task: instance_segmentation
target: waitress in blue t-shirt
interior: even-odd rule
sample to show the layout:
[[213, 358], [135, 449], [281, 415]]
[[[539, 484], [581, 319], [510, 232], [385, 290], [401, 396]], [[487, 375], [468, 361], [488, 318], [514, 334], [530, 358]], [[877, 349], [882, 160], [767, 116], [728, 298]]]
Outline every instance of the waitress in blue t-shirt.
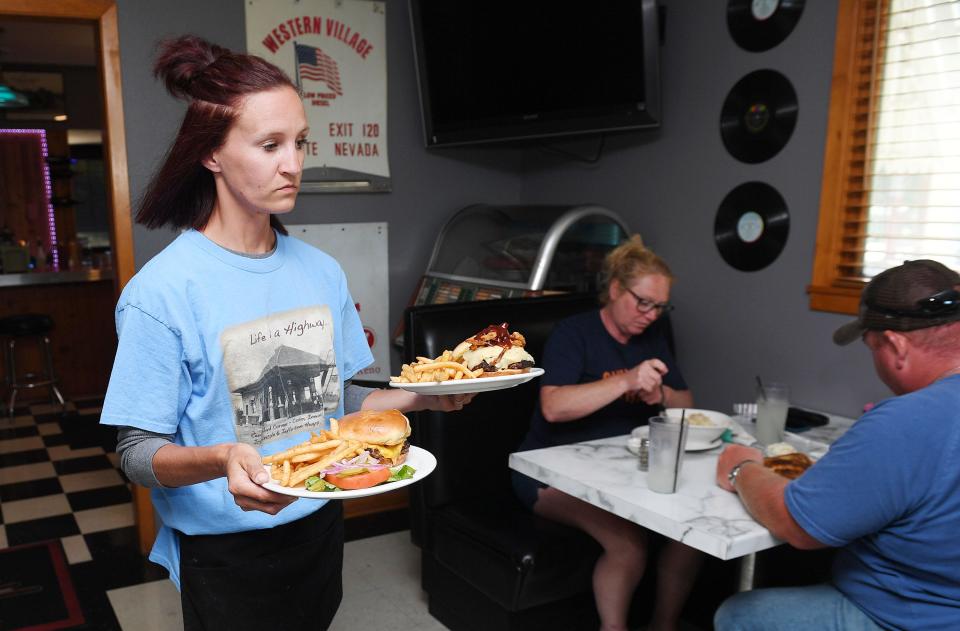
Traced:
[[363, 388], [350, 380], [373, 360], [343, 269], [331, 256], [288, 235], [277, 216], [293, 210], [299, 189], [309, 129], [300, 93], [281, 69], [258, 57], [234, 52], [190, 35], [161, 42], [154, 70], [172, 95], [189, 102], [178, 134], [141, 201], [136, 220], [149, 228], [171, 227], [181, 231], [175, 240], [146, 264], [124, 288], [116, 309], [118, 348], [100, 422], [118, 428], [118, 455], [129, 479], [148, 488], [161, 523], [150, 559], [164, 566], [180, 590], [185, 630], [326, 629], [342, 599], [343, 527], [341, 502], [297, 499], [261, 487], [269, 478], [260, 458], [308, 439], [311, 431], [328, 428], [329, 420], [360, 409], [457, 410], [473, 395], [428, 396], [396, 390]]
[[[604, 286], [600, 295], [601, 309], [564, 319], [556, 327], [546, 345], [541, 362], [546, 371], [541, 383], [540, 400], [532, 419], [531, 428], [520, 449], [534, 449], [629, 433], [657, 413], [658, 407], [692, 407], [692, 396], [672, 356], [660, 316], [671, 308], [669, 297], [673, 277], [666, 263], [635, 236], [609, 253], [604, 263]], [[644, 573], [647, 556], [647, 531], [639, 525], [513, 471], [514, 488], [521, 501], [536, 514], [581, 529], [599, 542], [604, 551], [595, 566], [592, 584], [603, 630], [626, 630], [627, 615], [634, 591]], [[680, 613], [703, 558], [699, 552], [678, 542], [669, 541], [661, 554], [657, 579], [657, 598], [650, 630], [676, 629]]]

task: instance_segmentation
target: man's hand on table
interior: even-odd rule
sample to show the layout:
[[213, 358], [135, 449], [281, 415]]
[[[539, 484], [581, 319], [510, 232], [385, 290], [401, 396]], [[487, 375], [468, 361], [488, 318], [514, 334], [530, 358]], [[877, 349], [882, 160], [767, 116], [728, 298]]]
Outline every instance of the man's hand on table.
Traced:
[[716, 484], [727, 491], [735, 492], [735, 490], [729, 481], [729, 475], [731, 471], [736, 465], [746, 461], [754, 461], [762, 465], [763, 459], [763, 455], [760, 450], [742, 445], [736, 444], [731, 444], [726, 447], [719, 457], [717, 465], [716, 476]]
[[[737, 492], [746, 509], [754, 519], [769, 530], [773, 536], [799, 549], [816, 549], [826, 547], [826, 544], [819, 542], [800, 527], [787, 508], [784, 495], [788, 480], [763, 466], [763, 454], [759, 449], [733, 444], [726, 447], [718, 459], [716, 482], [723, 489]], [[759, 462], [759, 471], [752, 471], [758, 466], [748, 463], [737, 476], [739, 492], [733, 488], [728, 479], [731, 471], [736, 465], [747, 461]], [[745, 480], [742, 476], [746, 471], [749, 475]]]

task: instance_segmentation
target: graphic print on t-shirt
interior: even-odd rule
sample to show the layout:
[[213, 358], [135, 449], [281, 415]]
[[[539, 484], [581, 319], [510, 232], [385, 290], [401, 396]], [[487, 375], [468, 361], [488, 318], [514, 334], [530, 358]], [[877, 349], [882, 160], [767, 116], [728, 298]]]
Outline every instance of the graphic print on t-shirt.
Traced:
[[237, 440], [257, 446], [301, 432], [324, 427], [324, 418], [339, 407], [340, 382], [333, 345], [333, 322], [329, 308], [325, 305], [301, 308], [275, 314], [224, 329], [220, 338], [226, 375], [232, 401]]

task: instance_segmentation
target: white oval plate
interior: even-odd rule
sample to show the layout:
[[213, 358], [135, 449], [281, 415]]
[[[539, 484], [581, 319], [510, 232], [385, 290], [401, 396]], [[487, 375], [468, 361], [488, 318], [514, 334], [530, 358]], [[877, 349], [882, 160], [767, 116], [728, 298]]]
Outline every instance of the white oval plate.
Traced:
[[486, 377], [471, 379], [450, 380], [439, 382], [411, 383], [390, 382], [389, 386], [417, 393], [430, 395], [463, 394], [500, 390], [517, 386], [544, 375], [545, 370], [541, 368], [534, 367], [525, 373], [495, 377]]
[[[404, 464], [416, 469], [413, 477], [408, 479], [385, 483], [376, 486], [363, 489], [320, 492], [308, 491], [302, 483], [299, 487], [284, 487], [271, 480], [263, 485], [263, 487], [275, 492], [286, 495], [314, 499], [343, 500], [370, 496], [393, 491], [421, 480], [427, 476], [436, 468], [437, 460], [430, 452], [416, 446], [411, 446]], [[271, 465], [264, 465], [269, 469]]]
[[[721, 446], [723, 442], [720, 438], [708, 443], [703, 443], [691, 442], [688, 433], [687, 442], [685, 446], [685, 451], [690, 452], [707, 451]], [[649, 437], [649, 426], [640, 426], [631, 431], [631, 436], [638, 438]], [[627, 444], [627, 449], [636, 455], [638, 453]]]

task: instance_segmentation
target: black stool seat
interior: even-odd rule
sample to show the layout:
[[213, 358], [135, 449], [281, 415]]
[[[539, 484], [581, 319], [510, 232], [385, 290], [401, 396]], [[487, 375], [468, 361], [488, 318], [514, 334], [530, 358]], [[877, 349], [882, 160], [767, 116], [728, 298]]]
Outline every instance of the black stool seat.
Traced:
[[[13, 416], [18, 391], [22, 389], [32, 389], [40, 387], [49, 387], [51, 394], [51, 399], [58, 402], [65, 413], [66, 407], [65, 401], [57, 386], [58, 381], [54, 372], [49, 335], [54, 326], [52, 318], [44, 314], [19, 314], [0, 318], [0, 337], [4, 338], [3, 349], [5, 368], [5, 382], [10, 393], [7, 405], [9, 417]], [[19, 374], [16, 365], [16, 351], [17, 341], [24, 338], [36, 338], [39, 342], [43, 366], [42, 372]]]
[[53, 322], [49, 315], [41, 314], [19, 314], [0, 318], [0, 336], [9, 336], [18, 337], [23, 336], [42, 335], [51, 331], [53, 327]]

